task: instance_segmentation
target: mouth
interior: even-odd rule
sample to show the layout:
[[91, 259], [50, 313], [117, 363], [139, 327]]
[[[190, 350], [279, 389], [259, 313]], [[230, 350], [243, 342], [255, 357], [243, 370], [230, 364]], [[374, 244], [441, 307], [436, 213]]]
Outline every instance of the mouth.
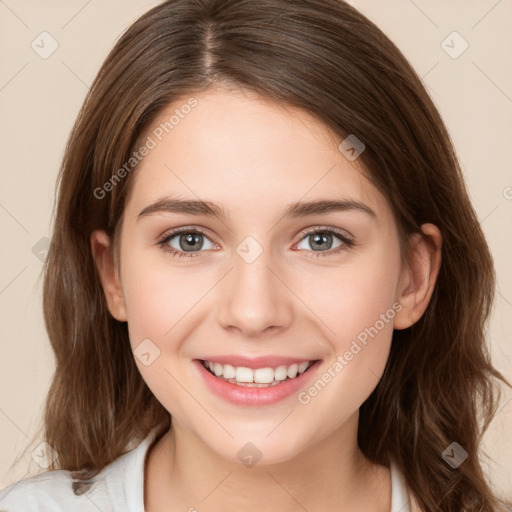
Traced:
[[199, 360], [204, 367], [210, 374], [219, 379], [238, 386], [258, 388], [275, 386], [296, 379], [308, 371], [317, 360], [304, 361], [299, 363], [283, 364], [273, 367], [269, 366], [256, 368], [251, 368], [243, 366], [236, 366], [229, 364], [222, 364], [215, 361]]
[[206, 359], [194, 359], [192, 362], [201, 380], [209, 391], [218, 397], [237, 406], [244, 406], [259, 407], [272, 405], [290, 399], [315, 378], [322, 363], [322, 359], [307, 360], [303, 359], [275, 357], [262, 357], [254, 359], [249, 359], [239, 356], [213, 356]]

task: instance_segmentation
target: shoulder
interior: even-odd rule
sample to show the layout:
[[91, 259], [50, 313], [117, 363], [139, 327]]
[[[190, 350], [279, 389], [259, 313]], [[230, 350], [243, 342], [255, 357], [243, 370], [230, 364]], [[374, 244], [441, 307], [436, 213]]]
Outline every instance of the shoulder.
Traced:
[[91, 486], [84, 486], [87, 492], [74, 481], [69, 471], [61, 470], [56, 470], [39, 474], [35, 476], [21, 480], [12, 484], [0, 492], [0, 512], [67, 512], [71, 510], [78, 512], [90, 511], [92, 505], [94, 510], [102, 510], [102, 512], [114, 512], [104, 478], [100, 479]]
[[0, 492], [0, 512], [37, 512], [43, 510], [54, 512], [63, 512], [71, 507], [76, 511], [87, 510], [81, 506], [80, 501], [83, 501], [83, 497], [75, 495], [73, 488], [73, 481], [70, 472], [62, 470], [56, 470], [39, 474], [35, 476], [21, 480], [12, 484]]
[[153, 429], [147, 437], [136, 447], [127, 452], [109, 464], [97, 475], [88, 482], [83, 483], [73, 479], [72, 472], [65, 470], [48, 471], [26, 479], [20, 480], [0, 491], [0, 512], [42, 512], [88, 512], [92, 510], [106, 512], [121, 510], [125, 512], [140, 512], [144, 511], [143, 496], [144, 461], [148, 448], [155, 437], [157, 430]]

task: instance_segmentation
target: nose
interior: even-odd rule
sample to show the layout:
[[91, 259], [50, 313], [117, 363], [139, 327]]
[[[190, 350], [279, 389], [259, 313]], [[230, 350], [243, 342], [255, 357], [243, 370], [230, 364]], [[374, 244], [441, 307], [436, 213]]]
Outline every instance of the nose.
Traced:
[[286, 284], [284, 273], [271, 259], [268, 251], [264, 251], [253, 261], [243, 258], [243, 253], [237, 254], [233, 257], [234, 267], [227, 277], [226, 281], [221, 289], [219, 298], [220, 304], [218, 312], [220, 325], [227, 330], [238, 331], [241, 335], [252, 338], [257, 337], [285, 329], [291, 324], [293, 316], [293, 293]]

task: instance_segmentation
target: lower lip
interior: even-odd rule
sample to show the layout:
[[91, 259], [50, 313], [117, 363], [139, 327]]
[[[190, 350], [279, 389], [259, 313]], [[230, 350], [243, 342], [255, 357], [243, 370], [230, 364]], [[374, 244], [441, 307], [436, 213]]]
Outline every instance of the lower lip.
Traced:
[[238, 386], [215, 376], [208, 372], [200, 360], [194, 360], [192, 364], [195, 364], [205, 383], [214, 393], [228, 401], [237, 405], [261, 406], [274, 404], [284, 399], [297, 392], [315, 373], [321, 362], [320, 360], [315, 361], [304, 373], [295, 378], [286, 380], [277, 385], [265, 387], [256, 387]]

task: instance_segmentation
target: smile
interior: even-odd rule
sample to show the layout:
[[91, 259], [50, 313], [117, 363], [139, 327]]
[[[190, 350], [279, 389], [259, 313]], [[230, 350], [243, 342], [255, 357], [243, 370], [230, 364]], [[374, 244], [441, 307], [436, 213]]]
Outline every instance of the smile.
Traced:
[[288, 365], [280, 365], [274, 368], [270, 367], [263, 367], [254, 369], [242, 366], [236, 367], [229, 364], [223, 364], [212, 361], [202, 361], [205, 368], [213, 375], [217, 377], [233, 384], [250, 387], [267, 387], [277, 385], [286, 380], [291, 380], [304, 373], [315, 361], [306, 361], [299, 364], [296, 363]]
[[[215, 361], [213, 356], [206, 359], [196, 359], [191, 362], [209, 391], [223, 400], [238, 406], [265, 406], [277, 403], [293, 397], [315, 377], [322, 361], [318, 359], [314, 360], [292, 360], [295, 358], [267, 358], [257, 361], [235, 356], [223, 357], [218, 356], [221, 361]], [[229, 364], [227, 359], [233, 364]]]

